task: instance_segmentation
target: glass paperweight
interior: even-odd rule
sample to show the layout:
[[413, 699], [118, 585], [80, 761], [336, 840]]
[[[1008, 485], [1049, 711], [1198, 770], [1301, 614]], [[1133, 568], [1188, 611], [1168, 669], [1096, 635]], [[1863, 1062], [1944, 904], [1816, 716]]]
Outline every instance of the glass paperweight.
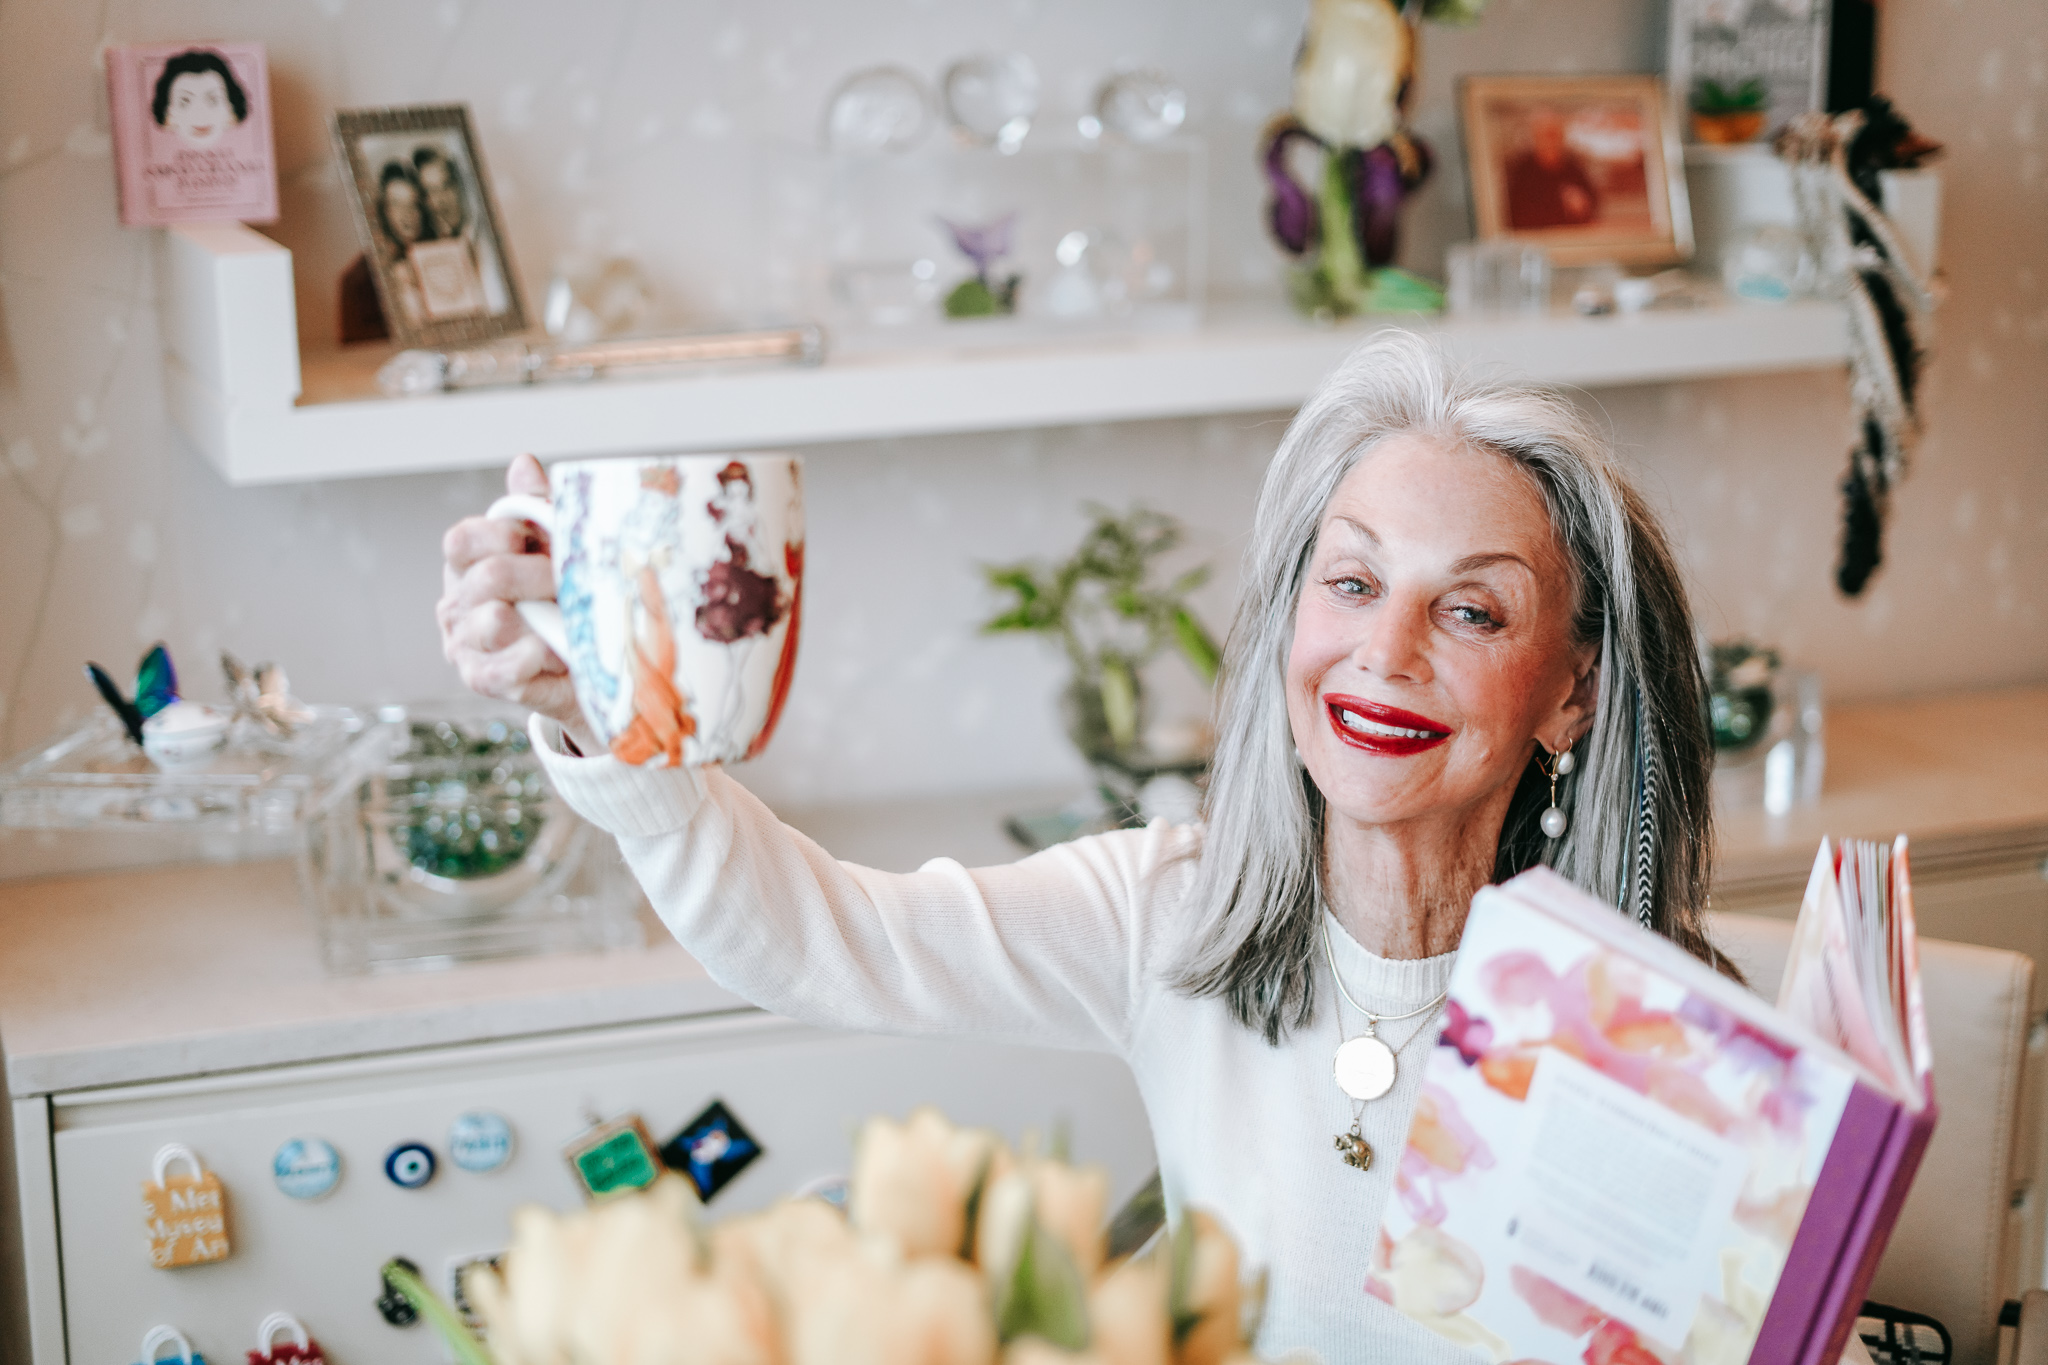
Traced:
[[301, 890], [317, 921], [325, 965], [336, 974], [417, 968], [541, 952], [641, 947], [638, 889], [610, 838], [586, 824], [555, 795], [527, 739], [523, 712], [480, 701], [385, 708], [361, 739], [349, 782], [333, 791], [308, 829], [300, 860]]
[[1021, 147], [1039, 107], [1040, 81], [1034, 64], [1021, 54], [970, 57], [954, 64], [946, 72], [941, 83], [946, 112], [957, 133], [968, 142], [1012, 153]]
[[1183, 88], [1169, 76], [1158, 71], [1140, 70], [1116, 74], [1105, 81], [1096, 94], [1093, 113], [1081, 120], [1081, 134], [1092, 138], [1105, 133], [1139, 142], [1156, 142], [1176, 133], [1187, 119], [1187, 97]]
[[852, 155], [904, 152], [914, 147], [926, 136], [932, 120], [933, 98], [923, 80], [901, 67], [882, 66], [856, 71], [844, 79], [827, 101], [823, 138], [824, 148], [833, 153]]

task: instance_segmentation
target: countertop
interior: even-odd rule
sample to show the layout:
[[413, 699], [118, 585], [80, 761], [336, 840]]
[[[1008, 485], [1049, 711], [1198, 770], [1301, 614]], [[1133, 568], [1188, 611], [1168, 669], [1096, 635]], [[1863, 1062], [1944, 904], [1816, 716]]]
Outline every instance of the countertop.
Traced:
[[[431, 972], [336, 978], [325, 976], [287, 863], [161, 869], [0, 885], [0, 1041], [9, 1093], [19, 1096], [689, 1016], [744, 1008], [651, 921], [646, 951], [525, 958]], [[1717, 886], [1730, 889], [1798, 884], [1822, 835], [1913, 835], [1916, 870], [2017, 850], [2048, 849], [2048, 687], [1829, 709], [1826, 790], [1820, 804], [1777, 817], [1720, 812]], [[961, 795], [784, 813], [786, 818], [847, 860], [902, 871], [943, 853], [974, 865], [1016, 856], [999, 826], [1004, 813], [1057, 804], [1058, 793]]]

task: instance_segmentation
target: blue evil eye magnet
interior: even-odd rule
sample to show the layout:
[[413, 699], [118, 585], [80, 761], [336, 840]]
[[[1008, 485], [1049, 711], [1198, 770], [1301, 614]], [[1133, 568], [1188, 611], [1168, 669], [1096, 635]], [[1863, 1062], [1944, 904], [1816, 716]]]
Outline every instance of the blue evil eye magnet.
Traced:
[[295, 1200], [315, 1200], [329, 1194], [339, 1182], [341, 1167], [339, 1155], [329, 1143], [317, 1137], [302, 1137], [288, 1140], [279, 1146], [273, 1158], [273, 1177], [279, 1190]]
[[714, 1101], [661, 1148], [660, 1157], [668, 1167], [690, 1177], [701, 1199], [707, 1203], [748, 1165], [765, 1151], [722, 1101]]
[[460, 1169], [476, 1173], [485, 1173], [497, 1170], [509, 1161], [513, 1150], [513, 1135], [509, 1123], [499, 1115], [488, 1111], [471, 1111], [457, 1117], [450, 1128], [448, 1139], [451, 1160]]
[[418, 1189], [431, 1182], [436, 1170], [436, 1158], [428, 1147], [418, 1142], [406, 1142], [395, 1146], [384, 1159], [384, 1170], [391, 1182], [405, 1189]]

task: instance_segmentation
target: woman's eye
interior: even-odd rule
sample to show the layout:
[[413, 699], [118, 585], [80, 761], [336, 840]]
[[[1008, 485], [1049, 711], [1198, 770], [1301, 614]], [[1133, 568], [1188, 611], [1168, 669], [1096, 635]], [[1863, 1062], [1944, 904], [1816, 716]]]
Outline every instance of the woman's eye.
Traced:
[[1477, 626], [1496, 626], [1498, 623], [1492, 615], [1482, 608], [1470, 605], [1460, 605], [1451, 608], [1451, 615], [1463, 624]]
[[1373, 588], [1364, 580], [1354, 575], [1340, 575], [1327, 580], [1327, 585], [1341, 594], [1356, 596], [1366, 596], [1371, 594]]

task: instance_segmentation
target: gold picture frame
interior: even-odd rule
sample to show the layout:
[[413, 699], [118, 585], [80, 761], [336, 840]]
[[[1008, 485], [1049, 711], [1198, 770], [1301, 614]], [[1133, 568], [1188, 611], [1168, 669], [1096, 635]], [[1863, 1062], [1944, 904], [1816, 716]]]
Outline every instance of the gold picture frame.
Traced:
[[1693, 237], [1677, 118], [1658, 77], [1651, 75], [1492, 75], [1464, 77], [1459, 95], [1475, 233], [1481, 241], [1513, 240], [1545, 249], [1555, 264], [1570, 266], [1604, 262], [1632, 265], [1670, 265], [1692, 257]]
[[359, 232], [390, 336], [403, 347], [428, 347], [487, 341], [525, 331], [528, 325], [512, 260], [466, 105], [442, 105], [336, 112], [335, 134], [355, 208]]

